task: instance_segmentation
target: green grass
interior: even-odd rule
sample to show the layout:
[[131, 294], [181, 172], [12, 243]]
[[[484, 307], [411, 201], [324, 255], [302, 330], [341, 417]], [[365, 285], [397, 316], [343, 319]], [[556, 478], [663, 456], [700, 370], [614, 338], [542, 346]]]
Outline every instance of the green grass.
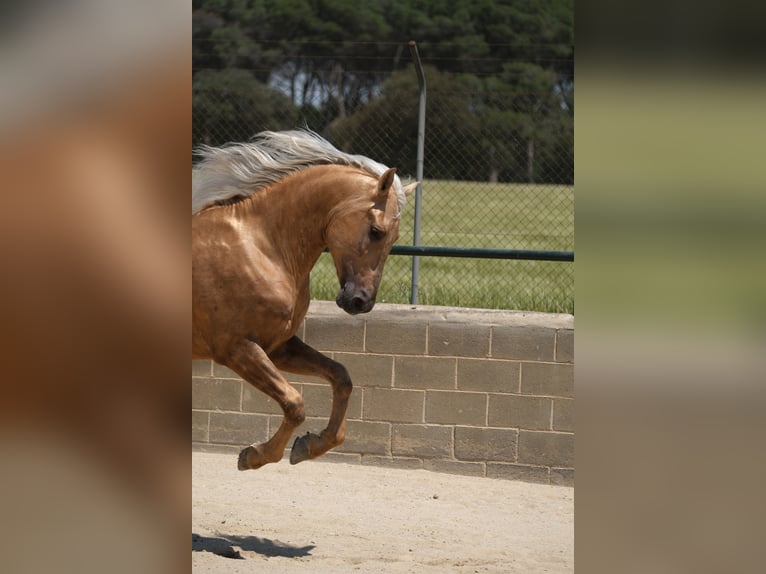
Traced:
[[[574, 250], [574, 189], [570, 186], [507, 184], [447, 181], [426, 181], [423, 185], [421, 245], [515, 249]], [[420, 257], [419, 304], [498, 309], [510, 309], [574, 313], [574, 271], [572, 262], [486, 260], [438, 257]], [[412, 258], [408, 256], [389, 256], [378, 296], [378, 302], [409, 303]], [[323, 254], [312, 274], [312, 296], [316, 299], [334, 300], [338, 284], [329, 254]], [[414, 220], [414, 198], [410, 198], [402, 218], [399, 244], [412, 244]]]

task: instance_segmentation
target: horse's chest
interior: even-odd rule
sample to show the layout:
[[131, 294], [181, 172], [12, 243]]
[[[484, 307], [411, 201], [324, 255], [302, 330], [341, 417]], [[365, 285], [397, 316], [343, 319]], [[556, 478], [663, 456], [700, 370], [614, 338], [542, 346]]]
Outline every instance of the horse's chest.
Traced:
[[282, 300], [278, 302], [274, 301], [272, 306], [262, 308], [265, 312], [257, 318], [259, 338], [264, 342], [268, 341], [268, 347], [278, 346], [298, 333], [308, 310], [309, 301], [301, 299], [288, 301]]

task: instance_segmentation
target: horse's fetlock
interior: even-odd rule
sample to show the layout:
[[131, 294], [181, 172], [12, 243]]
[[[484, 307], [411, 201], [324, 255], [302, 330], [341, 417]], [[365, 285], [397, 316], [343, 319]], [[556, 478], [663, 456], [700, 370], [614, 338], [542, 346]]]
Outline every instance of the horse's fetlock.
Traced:
[[321, 433], [321, 438], [325, 441], [329, 448], [334, 448], [342, 444], [345, 440], [345, 430], [341, 429], [333, 433], [328, 429], [324, 429]]

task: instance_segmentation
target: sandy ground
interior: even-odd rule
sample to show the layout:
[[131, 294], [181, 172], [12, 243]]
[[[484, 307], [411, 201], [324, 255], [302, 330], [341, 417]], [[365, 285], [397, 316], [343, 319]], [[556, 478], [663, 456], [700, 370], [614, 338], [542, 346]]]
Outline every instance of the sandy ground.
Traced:
[[193, 463], [192, 561], [194, 573], [363, 573], [554, 573], [573, 572], [574, 536], [574, 489], [567, 487], [539, 485], [513, 481], [458, 476], [419, 470], [402, 470], [315, 460], [291, 467], [286, 460], [255, 471], [237, 472], [235, 453], [226, 454], [194, 452]]

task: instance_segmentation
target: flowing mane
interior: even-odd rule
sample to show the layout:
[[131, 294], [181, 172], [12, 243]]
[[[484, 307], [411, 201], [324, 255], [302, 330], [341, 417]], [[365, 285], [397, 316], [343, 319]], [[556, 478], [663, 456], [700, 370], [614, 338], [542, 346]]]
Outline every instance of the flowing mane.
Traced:
[[[203, 159], [193, 171], [192, 200], [192, 215], [210, 206], [228, 200], [248, 197], [257, 191], [280, 180], [291, 173], [313, 166], [331, 164], [358, 167], [377, 177], [381, 176], [386, 170], [386, 166], [364, 156], [344, 153], [314, 132], [306, 130], [293, 130], [280, 132], [265, 131], [258, 134], [248, 143], [230, 144], [221, 147], [201, 146], [194, 151]], [[405, 198], [400, 179], [396, 175], [393, 187], [397, 194], [400, 213], [404, 206]]]

